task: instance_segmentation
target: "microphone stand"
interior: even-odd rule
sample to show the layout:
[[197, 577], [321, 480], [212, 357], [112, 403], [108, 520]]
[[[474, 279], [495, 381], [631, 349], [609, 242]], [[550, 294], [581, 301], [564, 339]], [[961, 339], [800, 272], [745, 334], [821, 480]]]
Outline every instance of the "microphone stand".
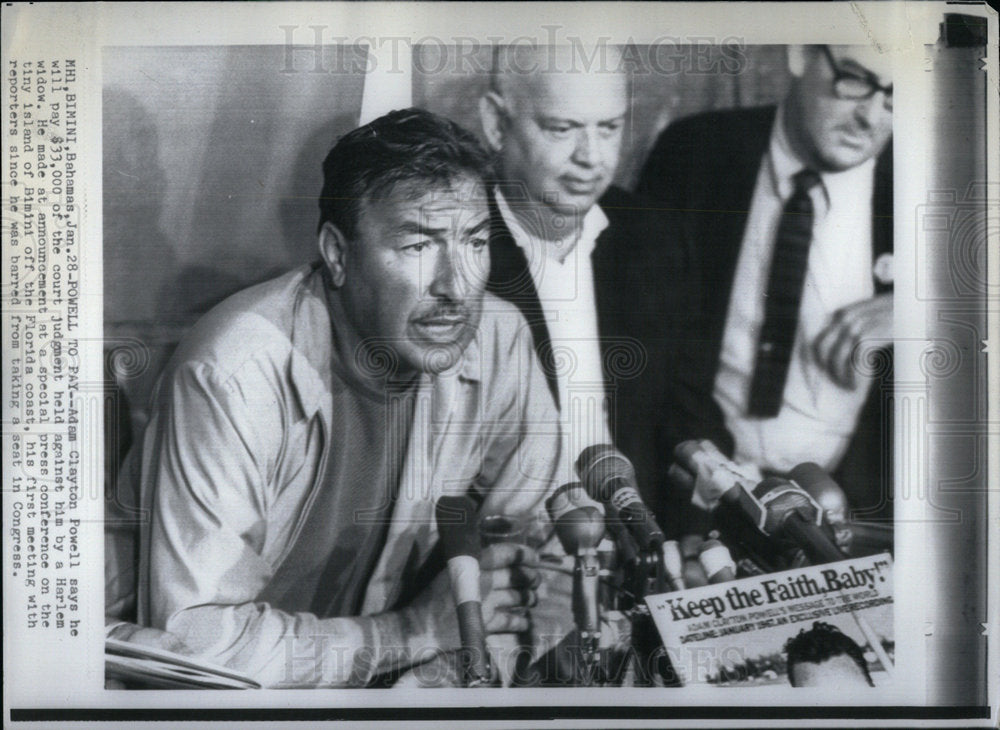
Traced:
[[[589, 616], [588, 626], [578, 627], [581, 653], [583, 662], [583, 686], [592, 686], [597, 681], [600, 661], [600, 629], [599, 616]], [[596, 549], [592, 548], [578, 549], [574, 565], [574, 597], [597, 596], [600, 577], [600, 566]], [[580, 614], [587, 613], [587, 607], [581, 606], [578, 610]]]
[[629, 612], [631, 631], [630, 645], [634, 663], [633, 686], [641, 687], [656, 686], [682, 686], [663, 645], [661, 638], [648, 608], [643, 599], [650, 593], [661, 593], [667, 591], [667, 574], [662, 551], [658, 548], [640, 550], [638, 559], [628, 566], [632, 573], [628, 581], [632, 588], [634, 603]]

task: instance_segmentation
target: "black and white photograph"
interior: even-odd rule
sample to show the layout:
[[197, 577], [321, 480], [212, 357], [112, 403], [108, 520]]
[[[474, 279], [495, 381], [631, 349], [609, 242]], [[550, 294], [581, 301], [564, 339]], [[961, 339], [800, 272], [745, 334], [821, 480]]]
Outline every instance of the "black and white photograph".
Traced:
[[987, 727], [996, 722], [997, 578], [997, 364], [991, 356], [998, 340], [997, 13], [981, 3], [593, 3], [527, 3], [16, 4], [4, 8], [4, 586], [5, 724], [78, 722], [476, 722], [485, 726], [785, 723], [820, 725], [948, 722]]

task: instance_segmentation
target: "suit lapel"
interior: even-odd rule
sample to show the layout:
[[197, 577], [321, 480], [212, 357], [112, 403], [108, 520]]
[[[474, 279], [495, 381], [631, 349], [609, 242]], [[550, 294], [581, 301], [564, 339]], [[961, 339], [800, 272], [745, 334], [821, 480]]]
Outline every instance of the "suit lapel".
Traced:
[[594, 286], [595, 305], [597, 312], [597, 328], [602, 362], [607, 364], [606, 349], [616, 334], [620, 334], [618, 325], [612, 319], [616, 302], [620, 302], [622, 292], [615, 290], [621, 288], [623, 282], [617, 274], [617, 266], [625, 255], [625, 251], [618, 251], [618, 258], [614, 257], [615, 248], [613, 238], [615, 230], [614, 224], [609, 219], [609, 225], [597, 238], [592, 256], [592, 266]]
[[559, 395], [550, 337], [541, 303], [524, 252], [515, 242], [491, 193], [490, 200], [490, 250], [491, 262], [487, 290], [518, 307], [525, 319], [531, 332], [533, 343], [555, 403], [559, 407]]
[[713, 358], [717, 366], [718, 348], [721, 344], [733, 281], [759, 170], [769, 144], [776, 113], [775, 106], [748, 113], [745, 118], [746, 126], [740, 140], [706, 160], [705, 186], [700, 187], [702, 198], [694, 203], [703, 213], [695, 213], [704, 223], [695, 233], [695, 250], [703, 252], [700, 263], [704, 270], [702, 301], [717, 346]]

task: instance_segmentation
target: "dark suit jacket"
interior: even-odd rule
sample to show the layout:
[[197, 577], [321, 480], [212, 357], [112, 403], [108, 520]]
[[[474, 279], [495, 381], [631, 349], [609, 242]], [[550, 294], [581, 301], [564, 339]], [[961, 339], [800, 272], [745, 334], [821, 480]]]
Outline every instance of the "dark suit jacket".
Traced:
[[[705, 377], [700, 386], [712, 393], [734, 275], [760, 164], [768, 148], [777, 107], [768, 107], [710, 112], [679, 120], [662, 133], [648, 159], [639, 180], [638, 192], [679, 215], [684, 236], [702, 280], [700, 304], [705, 316], [705, 330], [696, 344], [694, 357]], [[892, 386], [891, 351], [881, 357], [881, 370], [863, 410], [851, 444], [834, 477], [846, 491], [858, 518], [891, 519], [891, 504], [886, 501], [891, 492], [891, 402], [888, 389]], [[873, 260], [893, 250], [892, 201], [892, 153], [891, 146], [877, 159], [873, 200]], [[876, 294], [891, 291], [891, 285], [875, 281]]]
[[[679, 497], [667, 489], [665, 477], [674, 445], [687, 437], [711, 438], [725, 445], [729, 441], [717, 407], [687, 380], [693, 370], [682, 358], [689, 348], [677, 347], [701, 327], [696, 306], [690, 254], [682, 245], [663, 245], [677, 225], [672, 216], [660, 213], [625, 191], [612, 186], [599, 202], [610, 223], [597, 239], [592, 258], [599, 339], [604, 372], [612, 393], [612, 412], [609, 418], [614, 444], [633, 461], [643, 496], [668, 532], [677, 532], [685, 518], [684, 504], [672, 502]], [[517, 306], [525, 317], [554, 398], [559, 403], [550, 340], [541, 304], [523, 252], [515, 242], [495, 203], [491, 203], [490, 255], [492, 265], [487, 289]]]

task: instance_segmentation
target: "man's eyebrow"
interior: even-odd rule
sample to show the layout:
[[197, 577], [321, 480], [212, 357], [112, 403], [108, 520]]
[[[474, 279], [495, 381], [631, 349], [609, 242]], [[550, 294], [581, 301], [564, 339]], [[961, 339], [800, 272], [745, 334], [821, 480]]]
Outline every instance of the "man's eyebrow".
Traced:
[[[541, 115], [537, 120], [542, 124], [557, 124], [561, 123], [576, 127], [582, 127], [586, 124], [575, 119], [553, 116]], [[597, 125], [603, 125], [612, 124], [624, 120], [626, 113], [624, 113], [609, 118], [598, 120]]]
[[470, 227], [464, 232], [467, 235], [473, 235], [479, 233], [485, 229], [486, 229], [489, 224], [490, 220], [488, 216], [486, 216]]
[[413, 234], [435, 236], [447, 232], [450, 228], [447, 226], [429, 226], [417, 221], [404, 221], [393, 228], [393, 232], [399, 234]]
[[546, 115], [539, 115], [538, 121], [543, 124], [558, 124], [560, 123], [578, 127], [584, 125], [580, 122], [571, 118]]
[[869, 78], [884, 86], [891, 86], [892, 82], [890, 78], [888, 83], [883, 83], [883, 79], [877, 74], [852, 58], [847, 57], [839, 59], [838, 63], [842, 71], [861, 76], [865, 78]]
[[[439, 236], [448, 233], [453, 230], [452, 226], [445, 225], [437, 226], [429, 225], [416, 221], [405, 221], [394, 227], [393, 232], [397, 234], [411, 234], [432, 236]], [[485, 216], [463, 232], [469, 235], [479, 232], [487, 227], [489, 223], [489, 217]]]

